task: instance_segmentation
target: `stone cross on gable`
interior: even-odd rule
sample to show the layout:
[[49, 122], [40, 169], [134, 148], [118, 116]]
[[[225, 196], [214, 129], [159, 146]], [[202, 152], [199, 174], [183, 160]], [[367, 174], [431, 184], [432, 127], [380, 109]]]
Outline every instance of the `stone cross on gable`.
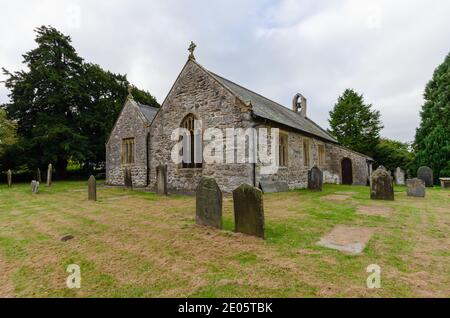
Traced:
[[188, 49], [189, 53], [190, 51], [189, 59], [193, 59], [195, 60], [194, 52], [196, 47], [197, 47], [195, 43], [192, 40]]

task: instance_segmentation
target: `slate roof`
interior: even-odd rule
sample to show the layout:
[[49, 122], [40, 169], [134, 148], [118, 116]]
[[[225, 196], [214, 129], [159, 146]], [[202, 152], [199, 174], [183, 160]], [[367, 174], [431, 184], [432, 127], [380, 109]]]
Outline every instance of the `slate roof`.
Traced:
[[311, 120], [302, 116], [298, 113], [254, 92], [243, 87], [212, 72], [208, 71], [213, 77], [232, 92], [245, 103], [251, 102], [254, 115], [261, 118], [276, 122], [321, 138], [334, 143], [339, 143], [336, 139], [323, 129]]
[[149, 123], [152, 121], [159, 109], [160, 108], [150, 106], [148, 105], [141, 104], [137, 102], [136, 103], [139, 108], [141, 112]]

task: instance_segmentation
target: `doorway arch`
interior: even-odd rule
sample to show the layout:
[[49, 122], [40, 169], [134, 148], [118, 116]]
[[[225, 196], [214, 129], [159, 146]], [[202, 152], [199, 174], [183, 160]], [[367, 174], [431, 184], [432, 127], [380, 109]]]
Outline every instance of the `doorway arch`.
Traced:
[[341, 183], [347, 185], [352, 185], [353, 183], [352, 160], [346, 157], [342, 159], [341, 164]]

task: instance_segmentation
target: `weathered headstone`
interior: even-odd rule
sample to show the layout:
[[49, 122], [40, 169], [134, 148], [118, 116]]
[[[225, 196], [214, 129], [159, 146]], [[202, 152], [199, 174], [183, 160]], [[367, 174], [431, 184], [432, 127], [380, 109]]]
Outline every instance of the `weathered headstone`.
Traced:
[[432, 169], [426, 166], [421, 166], [423, 167], [418, 168], [417, 174], [417, 178], [421, 179], [425, 182], [425, 186], [428, 187], [433, 187], [433, 173]]
[[289, 187], [286, 181], [266, 181], [262, 180], [259, 182], [259, 186], [263, 193], [285, 192], [289, 191]]
[[47, 177], [47, 186], [51, 186], [52, 182], [52, 172], [53, 168], [51, 162], [48, 166]]
[[235, 219], [235, 231], [264, 238], [264, 212], [262, 191], [259, 189], [247, 184], [243, 184], [237, 188], [233, 192], [234, 215]]
[[408, 196], [417, 197], [425, 197], [425, 183], [422, 179], [416, 178], [412, 178], [414, 179], [407, 179], [406, 183], [407, 187], [407, 194]]
[[399, 167], [397, 167], [394, 174], [395, 179], [395, 183], [398, 185], [405, 185], [405, 174], [404, 170]]
[[8, 187], [12, 187], [12, 172], [13, 171], [9, 170], [7, 172], [7, 181]]
[[370, 188], [370, 198], [377, 200], [394, 200], [393, 180], [388, 171], [379, 167], [371, 176]]
[[41, 177], [41, 173], [40, 168], [37, 168], [36, 171], [36, 180], [41, 183], [42, 181]]
[[323, 172], [316, 166], [315, 166], [310, 170], [308, 172], [308, 189], [315, 191], [322, 191], [323, 181]]
[[167, 187], [167, 165], [158, 165], [156, 169], [156, 178], [157, 194], [162, 195], [166, 195], [168, 194]]
[[96, 180], [94, 176], [92, 174], [88, 180], [88, 200], [95, 201], [96, 201], [97, 196], [96, 195]]
[[124, 183], [125, 187], [131, 189], [133, 188], [132, 175], [131, 169], [130, 167], [126, 167], [123, 172], [124, 176]]
[[222, 229], [222, 193], [216, 182], [214, 178], [203, 177], [200, 181], [196, 189], [196, 223], [200, 225], [210, 226]]
[[39, 193], [39, 182], [35, 180], [32, 180], [31, 185], [31, 190], [33, 194], [35, 194]]

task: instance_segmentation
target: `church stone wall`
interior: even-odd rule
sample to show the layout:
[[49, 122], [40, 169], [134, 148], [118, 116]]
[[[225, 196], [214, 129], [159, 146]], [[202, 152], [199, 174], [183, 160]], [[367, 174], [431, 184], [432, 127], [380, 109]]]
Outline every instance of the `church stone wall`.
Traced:
[[[146, 143], [148, 130], [147, 125], [136, 105], [131, 101], [127, 101], [120, 115], [112, 132], [109, 140], [106, 146], [106, 183], [109, 185], [124, 185], [124, 169], [128, 167], [131, 168], [132, 174], [133, 186], [138, 187], [143, 187], [147, 186], [147, 147]], [[121, 155], [122, 139], [135, 137], [135, 143], [134, 164], [121, 164]]]
[[[260, 174], [260, 166], [257, 167], [257, 184], [261, 181], [286, 181], [290, 189], [307, 188], [308, 172], [315, 164], [324, 172], [324, 182], [329, 183], [340, 184], [342, 179], [341, 172], [341, 162], [343, 158], [347, 157], [352, 160], [353, 185], [366, 185], [368, 178], [368, 169], [366, 157], [337, 145], [320, 140], [316, 138], [304, 135], [295, 131], [285, 131], [279, 127], [281, 134], [288, 134], [288, 164], [284, 167], [280, 167], [275, 174], [267, 175]], [[304, 159], [303, 143], [304, 139], [308, 140], [310, 146], [309, 155], [309, 165], [307, 166]], [[319, 145], [325, 145], [325, 163], [319, 164]], [[276, 126], [271, 127], [276, 128]]]
[[161, 110], [156, 116], [152, 124], [150, 133], [151, 137], [150, 147], [151, 157], [150, 186], [155, 187], [156, 177], [156, 167], [160, 164], [167, 164], [167, 179], [169, 189], [189, 191], [195, 190], [202, 176], [214, 177], [222, 191], [230, 192], [243, 183], [253, 184], [253, 164], [226, 164], [222, 163], [212, 164], [203, 163], [203, 168], [183, 168], [171, 160], [171, 151], [176, 142], [171, 139], [172, 131], [179, 127], [187, 114], [194, 114], [198, 120], [202, 121], [203, 131], [207, 128], [218, 128], [223, 130], [225, 139], [225, 129], [230, 127], [239, 128], [249, 128], [253, 124], [248, 107], [241, 103], [238, 99], [194, 62], [190, 61], [186, 65], [162, 106]]
[[326, 161], [327, 159], [326, 169], [324, 172], [324, 182], [329, 183], [341, 183], [342, 178], [341, 173], [341, 163], [342, 159], [346, 158], [350, 159], [352, 163], [353, 185], [367, 185], [369, 177], [369, 169], [367, 161], [368, 158], [358, 153], [352, 151], [341, 146], [333, 144], [326, 144]]
[[[313, 137], [304, 135], [294, 130], [285, 131], [280, 127], [280, 131], [288, 134], [288, 167], [281, 167], [274, 175], [261, 175], [259, 166], [251, 163], [239, 164], [214, 163], [208, 164], [204, 162], [202, 168], [182, 168], [180, 164], [174, 163], [171, 158], [172, 147], [179, 141], [171, 140], [172, 132], [181, 126], [183, 119], [189, 114], [194, 114], [202, 123], [203, 130], [210, 128], [220, 128], [225, 136], [225, 128], [261, 128], [268, 124], [256, 121], [251, 115], [250, 107], [244, 104], [193, 61], [189, 61], [182, 71], [150, 127], [141, 117], [142, 116], [133, 103], [127, 102], [107, 144], [107, 183], [113, 185], [124, 185], [123, 170], [125, 166], [121, 164], [121, 143], [123, 138], [135, 137], [135, 163], [131, 166], [134, 186], [147, 186], [147, 134], [150, 133], [149, 152], [149, 187], [156, 188], [156, 167], [161, 164], [167, 164], [167, 181], [169, 190], [194, 191], [203, 175], [215, 178], [222, 191], [230, 192], [243, 183], [259, 185], [259, 180], [286, 181], [291, 189], [307, 187], [308, 170], [317, 165], [324, 173], [324, 183], [341, 183], [341, 160], [346, 157], [352, 160], [353, 184], [366, 185], [368, 177], [368, 169], [365, 157], [335, 144], [328, 143]], [[309, 140], [310, 148], [310, 163], [306, 167], [303, 156], [303, 142], [305, 138]], [[318, 145], [325, 145], [325, 163], [319, 166]], [[204, 146], [208, 143], [204, 141]]]

